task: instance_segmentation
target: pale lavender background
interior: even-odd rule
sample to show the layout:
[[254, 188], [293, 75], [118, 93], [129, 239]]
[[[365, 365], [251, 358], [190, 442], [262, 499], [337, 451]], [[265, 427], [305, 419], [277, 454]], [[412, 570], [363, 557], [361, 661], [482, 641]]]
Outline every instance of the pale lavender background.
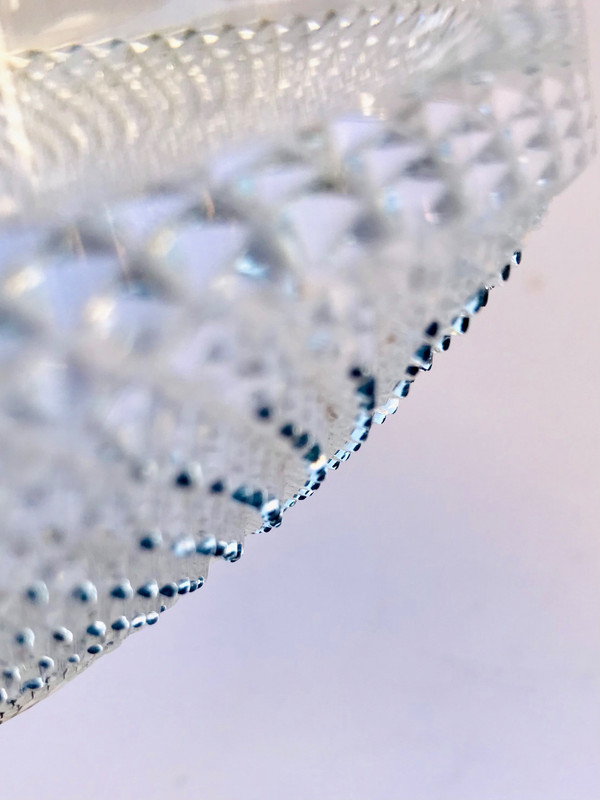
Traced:
[[[144, 631], [40, 706], [0, 728], [0, 798], [8, 800], [163, 800], [182, 796], [214, 800], [597, 800], [600, 796], [600, 274], [600, 168], [599, 161], [553, 206], [541, 230], [528, 239], [523, 267], [475, 321], [470, 332], [421, 379], [395, 419], [376, 431], [369, 446], [328, 482], [318, 495], [291, 514], [282, 530], [249, 542], [241, 563], [215, 568], [205, 590], [184, 600], [153, 629]], [[589, 0], [589, 26], [594, 55], [600, 41], [600, 7]]]

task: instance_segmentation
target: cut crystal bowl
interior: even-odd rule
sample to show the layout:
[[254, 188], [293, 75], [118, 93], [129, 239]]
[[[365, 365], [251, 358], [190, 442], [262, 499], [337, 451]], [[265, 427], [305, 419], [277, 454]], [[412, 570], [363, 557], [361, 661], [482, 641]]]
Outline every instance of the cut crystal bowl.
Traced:
[[395, 413], [419, 372], [427, 370], [520, 261], [522, 237], [538, 222], [550, 199], [582, 170], [595, 148], [579, 6], [570, 0], [400, 0], [396, 2], [137, 2], [134, 13], [122, 2], [1, 2], [0, 257], [0, 511], [0, 723], [40, 700], [140, 628], [154, 625], [178, 597], [203, 587], [211, 559], [239, 560], [246, 534], [268, 532], [367, 441], [371, 426]]

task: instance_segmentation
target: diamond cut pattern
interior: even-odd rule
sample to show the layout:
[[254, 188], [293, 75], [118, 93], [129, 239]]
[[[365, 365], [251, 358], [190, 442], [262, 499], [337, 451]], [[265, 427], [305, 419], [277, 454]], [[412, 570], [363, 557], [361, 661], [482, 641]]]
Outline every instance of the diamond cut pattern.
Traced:
[[[402, 17], [394, 4], [379, 9], [217, 31], [190, 31], [14, 57], [14, 77], [41, 182], [36, 198], [39, 222], [10, 221], [0, 251], [0, 510], [6, 523], [0, 546], [0, 720], [8, 719], [86, 667], [205, 581], [211, 557], [237, 560], [245, 533], [278, 527], [283, 512], [318, 489], [324, 477], [364, 443], [372, 422], [394, 413], [417, 371], [430, 369], [433, 351], [445, 349], [450, 330], [462, 330], [481, 286], [491, 286], [551, 197], [578, 173], [593, 151], [591, 114], [583, 70], [568, 28], [560, 27], [560, 60], [553, 14], [570, 19], [570, 4], [541, 3], [526, 12], [508, 1], [486, 27], [467, 5], [418, 3]], [[11, 161], [4, 189], [18, 208], [32, 188]], [[535, 36], [538, 72], [514, 50], [515, 29], [523, 46]], [[215, 155], [188, 168], [200, 146]], [[504, 59], [486, 63], [491, 41]], [[48, 213], [48, 202], [58, 195], [60, 216]], [[87, 176], [89, 199], [80, 203]]]

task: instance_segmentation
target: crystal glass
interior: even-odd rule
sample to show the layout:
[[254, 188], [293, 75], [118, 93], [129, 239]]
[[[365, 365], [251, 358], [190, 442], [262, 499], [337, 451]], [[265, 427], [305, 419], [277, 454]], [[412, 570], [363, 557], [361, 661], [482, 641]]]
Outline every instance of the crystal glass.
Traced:
[[2, 436], [0, 502], [5, 523], [0, 539], [0, 722], [42, 698], [143, 626], [154, 625], [179, 597], [202, 587], [211, 559], [239, 560], [246, 534], [268, 532], [364, 444], [372, 427], [396, 411], [420, 371], [426, 371], [519, 263], [523, 236], [538, 222], [550, 199], [583, 169], [594, 148], [579, 7], [570, 0], [459, 0], [370, 3], [140, 2], [136, 4], [20, 0], [2, 5], [0, 248], [0, 426]]

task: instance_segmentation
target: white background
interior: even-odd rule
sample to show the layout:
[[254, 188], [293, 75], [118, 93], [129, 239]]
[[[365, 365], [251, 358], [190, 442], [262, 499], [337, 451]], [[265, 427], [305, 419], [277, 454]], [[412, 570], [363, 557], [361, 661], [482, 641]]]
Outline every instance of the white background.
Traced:
[[[224, 800], [595, 800], [600, 797], [600, 312], [600, 165], [598, 161], [553, 205], [542, 226], [526, 243], [522, 267], [475, 320], [470, 331], [421, 378], [400, 410], [316, 496], [290, 514], [281, 530], [248, 542], [244, 559], [237, 565], [217, 565], [203, 591], [181, 601], [155, 628], [142, 632], [38, 707], [0, 728], [0, 798], [8, 800], [153, 800], [182, 797]], [[588, 18], [594, 59], [600, 45], [600, 7], [589, 0]]]

